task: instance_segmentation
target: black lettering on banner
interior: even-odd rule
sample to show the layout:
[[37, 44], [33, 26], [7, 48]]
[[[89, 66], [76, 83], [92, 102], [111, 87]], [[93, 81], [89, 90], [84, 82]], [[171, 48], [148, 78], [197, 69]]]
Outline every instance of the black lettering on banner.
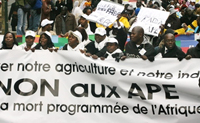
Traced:
[[8, 80], [7, 87], [7, 89], [4, 84], [0, 81], [0, 86], [6, 95], [11, 95], [11, 87], [12, 79], [9, 78]]
[[110, 86], [106, 85], [111, 91], [110, 92], [107, 96], [107, 98], [112, 96], [114, 94], [116, 98], [120, 98], [119, 94], [116, 92], [117, 87], [115, 85], [112, 89]]
[[158, 34], [159, 33], [158, 30], [159, 32], [158, 28], [150, 26], [149, 25], [148, 30], [149, 32], [154, 34]]
[[[128, 93], [128, 98], [132, 98], [132, 96], [139, 96], [142, 100], [146, 100], [146, 99], [141, 89], [136, 83], [132, 83], [131, 87]], [[132, 92], [136, 89], [138, 93], [134, 93]]]
[[25, 63], [27, 64], [22, 63], [18, 63], [17, 67], [17, 71], [30, 71], [28, 72], [33, 71], [42, 71], [42, 70], [46, 72], [48, 72], [50, 69], [50, 65], [46, 63], [44, 64], [38, 63], [36, 60], [35, 63]]
[[125, 69], [121, 69], [120, 72], [121, 75], [125, 76], [128, 72], [129, 71]]
[[5, 102], [4, 102], [0, 104], [0, 108], [3, 112], [4, 111], [8, 110], [9, 106], [9, 103]]
[[114, 67], [103, 66], [99, 66], [95, 64], [97, 63], [92, 63], [88, 65], [77, 64], [76, 62], [73, 64], [58, 64], [55, 66], [55, 70], [58, 72], [63, 72], [67, 75], [69, 75], [73, 73], [74, 72], [82, 72], [94, 74], [107, 75], [107, 74], [114, 75], [116, 71]]
[[151, 72], [146, 74], [146, 72], [138, 72], [137, 76], [143, 76], [152, 77], [159, 78], [172, 79], [173, 77], [172, 73], [169, 73], [161, 72], [158, 70], [155, 72]]
[[[16, 82], [14, 86], [14, 88], [17, 94], [18, 93], [20, 95], [25, 96], [29, 96], [35, 93], [36, 92], [38, 87], [35, 81], [32, 80], [27, 78], [23, 78], [25, 79], [21, 79]], [[24, 82], [27, 82], [31, 84], [32, 86], [32, 90], [28, 92], [24, 92], [19, 89], [20, 84]]]
[[[47, 114], [49, 114], [53, 112], [60, 112], [58, 111], [64, 112], [68, 112], [68, 114], [73, 115], [75, 115], [75, 113], [80, 113], [78, 112], [85, 113], [117, 113], [115, 114], [119, 113], [123, 113], [125, 114], [129, 112], [129, 108], [125, 105], [119, 105], [117, 101], [115, 105], [109, 105], [101, 104], [103, 105], [93, 104], [89, 105], [85, 104], [79, 105], [81, 104], [68, 104], [70, 105], [62, 104], [47, 104]], [[145, 112], [143, 108], [142, 107], [142, 112]]]
[[200, 72], [200, 71], [198, 71], [194, 73], [193, 73], [190, 75], [189, 73], [185, 73], [179, 70], [178, 77], [178, 78], [182, 79], [191, 77], [189, 78], [199, 78]]
[[58, 96], [59, 90], [59, 80], [57, 79], [55, 79], [54, 88], [54, 90], [50, 85], [45, 79], [41, 79], [41, 83], [40, 87], [41, 85], [41, 90], [40, 94], [41, 96], [45, 96], [45, 85], [54, 96]]
[[[155, 84], [146, 84], [148, 91], [148, 99], [152, 99], [153, 95], [153, 93], [161, 91], [161, 87]], [[155, 88], [157, 89], [153, 89], [153, 87]]]
[[134, 113], [139, 114], [144, 113], [142, 114], [147, 114], [148, 112], [147, 108], [144, 106], [143, 105], [140, 109], [140, 105], [138, 103], [137, 106], [133, 106], [133, 108], [132, 108], [134, 112]]
[[43, 104], [41, 100], [40, 103], [26, 103], [28, 104], [20, 103], [14, 103], [13, 108], [14, 111], [42, 111]]
[[12, 69], [13, 63], [7, 64], [9, 63], [3, 63], [1, 64], [0, 65], [0, 70], [2, 70], [4, 72], [9, 71], [7, 70], [12, 71]]
[[[94, 97], [99, 98], [101, 97], [106, 98], [104, 97], [109, 98], [113, 95], [117, 98], [120, 98], [119, 94], [116, 92], [117, 87], [115, 86], [111, 87], [107, 85], [106, 86], [102, 84], [101, 85], [100, 89], [99, 89], [100, 91], [97, 95], [96, 90], [99, 90], [95, 88], [97, 87], [96, 86], [95, 84], [91, 84], [91, 95]], [[76, 84], [71, 87], [71, 91], [72, 95], [74, 95], [76, 97], [88, 97], [89, 93], [88, 88], [88, 84], [83, 84], [77, 83], [79, 84]], [[78, 87], [83, 89], [83, 92], [80, 92], [78, 93], [75, 91]], [[107, 95], [106, 97], [106, 92], [107, 92], [109, 88], [110, 91]], [[108, 89], [105, 88], [107, 87]]]
[[106, 19], [103, 23], [103, 25], [109, 25], [113, 23], [108, 19]]
[[166, 99], [179, 99], [179, 96], [175, 95], [177, 96], [172, 96], [171, 97], [170, 92], [172, 93], [176, 93], [178, 92], [174, 90], [170, 90], [167, 88], [175, 88], [175, 85], [163, 85], [163, 87], [165, 91]]
[[188, 117], [189, 114], [200, 114], [199, 109], [200, 111], [200, 106], [186, 106], [182, 105], [178, 106], [177, 104], [173, 105], [169, 104], [165, 105], [161, 104], [160, 105], [156, 106], [158, 105], [151, 105], [153, 115], [185, 115], [183, 116]]
[[99, 97], [97, 98], [101, 97], [105, 97], [105, 86], [103, 85], [101, 85], [101, 90], [100, 94], [96, 94], [95, 91], [95, 84], [92, 84], [91, 87], [91, 92], [94, 97]]
[[158, 19], [154, 17], [148, 16], [144, 16], [141, 20], [141, 22], [149, 23], [158, 24], [156, 25], [161, 25], [162, 24], [162, 20]]
[[[88, 97], [88, 84], [82, 84], [78, 83], [80, 84], [76, 84], [71, 87], [71, 91], [72, 95], [74, 95], [76, 97], [84, 97], [82, 96]], [[80, 94], [77, 94], [75, 91], [75, 90], [78, 86], [79, 87], [83, 88], [84, 91]]]

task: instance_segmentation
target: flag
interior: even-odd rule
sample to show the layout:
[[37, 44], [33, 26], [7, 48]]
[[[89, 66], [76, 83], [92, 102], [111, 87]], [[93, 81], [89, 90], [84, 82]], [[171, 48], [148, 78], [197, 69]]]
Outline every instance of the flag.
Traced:
[[195, 47], [198, 43], [199, 42], [195, 41], [195, 37], [193, 33], [192, 35], [177, 35], [175, 39], [176, 40], [176, 44], [179, 48], [180, 46], [183, 52], [187, 53], [187, 50], [191, 47]]
[[[52, 41], [54, 44], [54, 46], [60, 49], [66, 44], [68, 43], [68, 37], [61, 37], [56, 35], [52, 35]], [[18, 44], [20, 45], [24, 43], [25, 43], [25, 36], [23, 35], [18, 35], [16, 36]], [[34, 42], [36, 43], [40, 43], [39, 42], [40, 35], [36, 35], [35, 38]], [[96, 40], [95, 39], [95, 36], [93, 35], [89, 35], [89, 39], [92, 41]]]

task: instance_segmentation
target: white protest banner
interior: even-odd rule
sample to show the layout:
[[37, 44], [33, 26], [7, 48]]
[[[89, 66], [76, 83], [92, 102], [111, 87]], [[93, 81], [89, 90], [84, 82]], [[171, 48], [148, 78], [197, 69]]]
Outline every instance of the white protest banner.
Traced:
[[153, 62], [145, 61], [141, 59], [127, 59], [124, 61], [116, 62], [114, 60], [95, 60], [82, 54], [77, 52], [61, 51], [55, 52], [43, 51], [27, 52], [18, 50], [12, 51], [1, 50], [0, 55], [0, 123], [67, 123], [119, 123], [135, 123], [133, 122], [142, 123], [198, 123], [200, 119], [200, 90], [199, 85], [200, 70], [198, 66], [194, 67], [200, 60], [200, 59], [182, 60], [181, 62], [176, 59], [157, 59]]
[[98, 5], [97, 6], [96, 10], [89, 15], [87, 19], [94, 22], [98, 23], [105, 26], [106, 27], [110, 25], [115, 22], [115, 19], [116, 21], [118, 15], [121, 14], [122, 10], [123, 12], [124, 6], [113, 2], [107, 1], [102, 1], [104, 0], [100, 1]]
[[141, 8], [139, 14], [138, 12], [137, 20], [136, 22], [132, 24], [131, 29], [130, 27], [129, 32], [131, 32], [133, 28], [133, 27], [138, 26], [144, 27], [143, 28], [145, 32], [145, 34], [156, 36], [158, 36], [159, 32], [160, 32], [160, 28], [159, 28], [161, 24], [165, 24], [165, 22], [167, 19], [169, 15], [169, 12], [158, 10], [156, 9], [144, 8], [145, 7]]

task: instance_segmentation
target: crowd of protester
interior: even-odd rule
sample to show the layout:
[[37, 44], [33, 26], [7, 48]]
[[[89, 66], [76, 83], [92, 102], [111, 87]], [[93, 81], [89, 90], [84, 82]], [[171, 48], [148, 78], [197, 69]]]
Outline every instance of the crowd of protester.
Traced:
[[[12, 5], [9, 17], [9, 21], [12, 16], [12, 30], [15, 30], [15, 26], [17, 26], [17, 35], [25, 35], [25, 43], [19, 46], [14, 34], [10, 32], [6, 33], [4, 36], [1, 49], [18, 49], [35, 51], [36, 50], [41, 50], [58, 51], [58, 48], [55, 47], [52, 41], [52, 35], [58, 35], [62, 37], [68, 37], [68, 42], [61, 50], [76, 51], [85, 54], [85, 56], [95, 59], [99, 58], [103, 60], [106, 59], [113, 58], [117, 61], [124, 60], [128, 58], [141, 58], [144, 60], [154, 61], [155, 58], [178, 58], [178, 60], [194, 58], [200, 58], [200, 46], [199, 42], [195, 47], [190, 48], [185, 54], [180, 47], [176, 46], [175, 35], [189, 35], [200, 32], [200, 11], [199, 4], [192, 0], [184, 1], [186, 0], [153, 0], [147, 1], [137, 0], [135, 9], [131, 4], [125, 4], [124, 9], [120, 15], [118, 15], [117, 20], [111, 25], [107, 27], [87, 20], [88, 16], [95, 10], [100, 1], [96, 0], [77, 0], [73, 2], [72, 0], [62, 1], [64, 0], [58, 0], [54, 3], [50, 0], [35, 0], [35, 2], [31, 9], [27, 11], [24, 10], [25, 3], [21, 2], [25, 0], [17, 0]], [[145, 35], [143, 27], [138, 26], [135, 27], [129, 31], [132, 24], [137, 20], [137, 16], [141, 8], [146, 7], [163, 11], [169, 11], [170, 14], [164, 25], [160, 25], [161, 30], [158, 36]], [[34, 40], [36, 35], [40, 35], [39, 43], [35, 45]], [[91, 35], [95, 35], [95, 41], [91, 41], [88, 37]], [[130, 41], [126, 43], [128, 34], [130, 37]], [[122, 0], [118, 0], [118, 4], [122, 4]], [[28, 19], [28, 24], [25, 28], [26, 23], [26, 19]]]

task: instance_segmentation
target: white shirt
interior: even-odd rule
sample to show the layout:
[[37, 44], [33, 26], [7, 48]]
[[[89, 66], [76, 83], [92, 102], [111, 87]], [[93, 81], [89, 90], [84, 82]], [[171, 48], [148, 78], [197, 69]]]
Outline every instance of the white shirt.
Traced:
[[79, 49], [84, 50], [84, 44], [81, 43], [79, 44], [74, 48], [72, 48], [68, 43], [67, 48], [67, 50], [70, 51], [79, 51], [81, 50]]
[[[24, 43], [20, 45], [19, 45], [17, 49], [20, 49], [24, 50], [25, 49], [27, 45], [26, 42]], [[34, 48], [36, 45], [36, 43], [33, 43], [31, 47], [32, 48]]]
[[121, 53], [123, 52], [119, 49], [116, 49], [115, 51], [111, 53], [107, 52], [106, 52], [108, 55], [106, 59], [113, 59], [112, 55], [116, 53]]
[[98, 48], [96, 49], [101, 50], [105, 45], [106, 42], [107, 44], [108, 37], [106, 35], [106, 38], [104, 40], [99, 43], [98, 44], [95, 40], [95, 48]]

